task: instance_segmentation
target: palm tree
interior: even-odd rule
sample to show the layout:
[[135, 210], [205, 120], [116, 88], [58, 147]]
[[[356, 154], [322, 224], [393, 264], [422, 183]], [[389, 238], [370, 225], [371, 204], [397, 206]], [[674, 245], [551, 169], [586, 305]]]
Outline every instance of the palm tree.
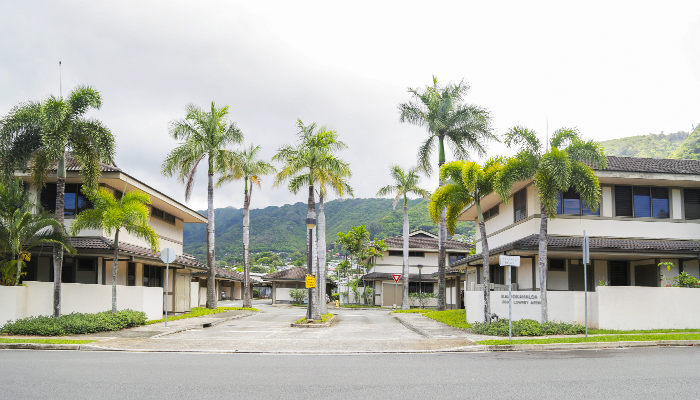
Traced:
[[23, 269], [30, 258], [29, 251], [32, 247], [48, 244], [63, 245], [70, 254], [74, 255], [75, 251], [68, 241], [64, 226], [48, 213], [42, 212], [34, 212], [35, 206], [29, 197], [20, 180], [15, 180], [6, 185], [0, 184], [0, 252], [8, 254], [15, 272], [14, 279], [8, 279], [8, 284], [18, 286]]
[[[307, 218], [316, 218], [314, 184], [319, 178], [319, 171], [343, 171], [343, 162], [332, 156], [332, 152], [347, 148], [345, 144], [337, 139], [337, 133], [328, 129], [324, 126], [317, 130], [315, 122], [306, 126], [298, 118], [297, 123], [298, 130], [296, 145], [282, 145], [273, 159], [284, 163], [283, 167], [277, 174], [274, 186], [278, 186], [284, 182], [289, 181], [288, 188], [292, 193], [297, 193], [303, 186], [308, 185], [308, 205]], [[311, 288], [309, 292], [309, 309], [307, 313], [307, 319], [320, 319], [320, 311], [318, 305], [318, 290]], [[307, 260], [315, 258], [312, 246], [316, 232], [315, 226], [307, 240]]]
[[[459, 83], [440, 86], [437, 78], [433, 75], [433, 85], [420, 89], [408, 88], [414, 100], [399, 105], [400, 121], [410, 123], [427, 129], [429, 136], [420, 147], [418, 153], [418, 164], [428, 177], [432, 170], [430, 162], [436, 147], [438, 152], [438, 168], [445, 164], [445, 145], [449, 146], [457, 159], [468, 159], [470, 149], [481, 155], [485, 154], [484, 141], [497, 139], [492, 132], [490, 112], [483, 107], [461, 103], [469, 90], [469, 85], [463, 81]], [[446, 233], [445, 210], [440, 216], [439, 231], [438, 284], [438, 310], [445, 310], [445, 297], [446, 286], [445, 277], [445, 249]], [[440, 180], [440, 187], [445, 183]]]
[[250, 213], [250, 203], [254, 184], [260, 188], [260, 176], [270, 174], [275, 172], [275, 168], [269, 163], [263, 160], [258, 159], [258, 155], [261, 149], [260, 145], [257, 146], [252, 145], [240, 152], [226, 165], [224, 170], [219, 172], [223, 174], [219, 179], [217, 183], [217, 187], [233, 180], [244, 179], [244, 200], [243, 223], [243, 253], [244, 275], [243, 307], [252, 307], [250, 290], [249, 237]]
[[79, 213], [73, 223], [70, 230], [73, 236], [77, 235], [82, 229], [96, 229], [103, 230], [108, 235], [114, 234], [114, 249], [112, 273], [112, 312], [117, 313], [117, 296], [116, 292], [119, 250], [119, 234], [122, 229], [135, 237], [143, 239], [148, 243], [155, 255], [159, 250], [159, 236], [149, 224], [149, 211], [147, 206], [151, 203], [148, 195], [142, 192], [134, 191], [125, 193], [120, 200], [116, 199], [113, 194], [104, 188], [100, 188], [90, 199], [95, 207]]
[[[101, 108], [102, 102], [100, 94], [90, 86], [77, 86], [66, 99], [52, 95], [42, 102], [30, 102], [21, 104], [12, 109], [0, 124], [0, 153], [1, 170], [5, 181], [12, 175], [15, 169], [26, 169], [27, 165], [31, 165], [31, 182], [40, 190], [45, 184], [49, 169], [55, 164], [57, 169], [56, 214], [57, 219], [62, 226], [64, 222], [64, 202], [66, 171], [66, 154], [70, 151], [79, 165], [86, 195], [97, 190], [100, 173], [100, 162], [112, 163], [115, 150], [114, 136], [100, 121], [83, 117], [89, 110]], [[63, 258], [63, 246], [57, 242], [53, 247], [54, 277], [54, 317], [60, 316], [61, 308], [61, 277]], [[61, 233], [56, 227], [54, 232]]]
[[177, 175], [178, 181], [185, 184], [185, 200], [189, 201], [199, 163], [206, 158], [208, 165], [207, 256], [207, 264], [209, 271], [207, 286], [207, 308], [213, 309], [218, 305], [215, 290], [215, 245], [214, 194], [214, 173], [225, 169], [226, 164], [230, 164], [236, 153], [227, 148], [233, 144], [242, 143], [243, 135], [233, 122], [227, 122], [228, 106], [217, 108], [212, 101], [209, 113], [194, 104], [187, 104], [186, 109], [186, 118], [170, 122], [169, 134], [176, 140], [182, 140], [182, 143], [168, 154], [161, 167], [161, 171], [164, 176], [170, 176]]
[[[327, 311], [325, 299], [326, 295], [327, 268], [326, 261], [327, 252], [326, 249], [326, 230], [325, 207], [325, 199], [328, 188], [332, 189], [340, 198], [347, 194], [354, 197], [353, 190], [345, 178], [351, 176], [351, 172], [348, 164], [341, 160], [337, 160], [340, 162], [331, 164], [327, 163], [322, 163], [321, 167], [316, 170], [317, 174], [317, 181], [319, 188], [319, 209], [317, 225], [317, 249], [318, 265], [317, 272], [319, 284], [318, 296], [319, 298], [320, 313], [324, 315]], [[328, 170], [323, 167], [340, 167], [340, 170]]]
[[410, 308], [408, 292], [409, 290], [409, 266], [408, 262], [409, 248], [409, 234], [408, 199], [408, 194], [414, 194], [424, 198], [428, 198], [430, 194], [425, 190], [418, 187], [418, 183], [420, 179], [417, 166], [406, 171], [397, 165], [391, 167], [390, 174], [394, 181], [394, 185], [388, 185], [382, 188], [377, 192], [377, 196], [385, 196], [396, 192], [396, 196], [393, 202], [393, 208], [395, 208], [399, 200], [403, 197], [403, 211], [404, 215], [403, 226], [403, 268], [402, 291], [402, 303], [401, 308], [406, 311]]
[[498, 176], [496, 190], [503, 201], [507, 202], [514, 183], [520, 181], [533, 179], [539, 195], [541, 222], [540, 226], [538, 263], [541, 295], [541, 319], [543, 323], [548, 321], [547, 296], [547, 218], [555, 218], [558, 198], [558, 193], [567, 191], [571, 188], [578, 192], [585, 205], [592, 211], [598, 210], [601, 195], [599, 179], [591, 167], [605, 168], [607, 161], [602, 147], [598, 142], [582, 140], [577, 129], [562, 128], [555, 132], [549, 144], [551, 148], [546, 152], [542, 152], [542, 146], [535, 132], [519, 125], [510, 129], [505, 136], [506, 146], [516, 145], [520, 148], [516, 156], [508, 159]]
[[440, 180], [448, 182], [436, 191], [432, 196], [429, 206], [431, 217], [436, 221], [440, 218], [441, 210], [446, 209], [446, 222], [450, 233], [454, 234], [457, 218], [465, 208], [472, 204], [476, 204], [478, 222], [482, 243], [484, 306], [484, 322], [488, 324], [491, 322], [489, 280], [490, 276], [489, 261], [489, 248], [483, 214], [481, 206], [481, 200], [494, 191], [497, 177], [504, 161], [500, 158], [494, 158], [487, 161], [482, 168], [477, 162], [463, 161], [455, 161], [447, 163], [440, 168]]

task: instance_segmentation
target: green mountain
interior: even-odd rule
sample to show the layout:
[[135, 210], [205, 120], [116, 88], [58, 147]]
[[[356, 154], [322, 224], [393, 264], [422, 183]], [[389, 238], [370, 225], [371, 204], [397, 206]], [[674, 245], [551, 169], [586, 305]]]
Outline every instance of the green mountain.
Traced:
[[[396, 210], [392, 209], [392, 199], [368, 198], [366, 199], [350, 199], [329, 201], [325, 206], [327, 233], [326, 237], [329, 248], [333, 247], [337, 232], [346, 232], [354, 226], [366, 225], [373, 238], [379, 239], [402, 234], [403, 212], [399, 203]], [[306, 242], [306, 228], [304, 224], [308, 204], [300, 202], [295, 204], [278, 207], [272, 206], [262, 209], [252, 209], [250, 227], [250, 251], [254, 253], [265, 251], [282, 252], [305, 252]], [[242, 253], [242, 209], [228, 208], [215, 209], [216, 239], [216, 258], [231, 263]], [[184, 224], [184, 250], [204, 262], [206, 258], [206, 228], [204, 224]], [[409, 220], [411, 229], [421, 228], [425, 230], [437, 233], [437, 225], [433, 223], [428, 214], [427, 201], [420, 199], [409, 200]], [[470, 237], [474, 232], [474, 224], [470, 222], [459, 222], [455, 233]], [[206, 211], [198, 211], [205, 216]]]
[[700, 124], [690, 133], [681, 131], [664, 135], [665, 134], [654, 134], [635, 136], [605, 141], [601, 142], [607, 155], [635, 157], [658, 158], [693, 159], [700, 159]]

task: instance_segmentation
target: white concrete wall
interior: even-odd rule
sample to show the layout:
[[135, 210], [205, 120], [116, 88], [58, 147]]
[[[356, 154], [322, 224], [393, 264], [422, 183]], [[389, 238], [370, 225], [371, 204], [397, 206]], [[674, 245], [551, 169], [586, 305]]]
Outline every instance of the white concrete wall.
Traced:
[[599, 315], [600, 327], [606, 329], [632, 330], [637, 329], [671, 329], [700, 328], [700, 289], [663, 287], [658, 288], [648, 287], [598, 287]]
[[26, 305], [27, 291], [27, 287], [23, 286], [0, 286], [0, 327], [10, 320], [15, 320], [27, 317], [27, 309]]
[[[35, 282], [25, 282], [26, 287], [0, 287], [0, 300], [2, 305], [0, 313], [0, 324], [4, 324], [10, 314], [7, 310], [15, 309], [14, 319], [53, 314], [53, 282]], [[61, 311], [63, 315], [75, 312], [86, 313], [95, 313], [111, 310], [111, 285], [103, 285], [62, 283]], [[118, 310], [130, 309], [145, 312], [148, 320], [162, 318], [163, 305], [162, 300], [163, 288], [133, 287], [117, 285], [117, 306]], [[5, 307], [5, 304], [14, 304], [14, 307]], [[14, 302], [8, 299], [14, 295]]]
[[195, 307], [199, 307], [199, 298], [198, 294], [199, 290], [199, 282], [197, 281], [193, 281], [195, 282], [190, 282], [190, 309]]

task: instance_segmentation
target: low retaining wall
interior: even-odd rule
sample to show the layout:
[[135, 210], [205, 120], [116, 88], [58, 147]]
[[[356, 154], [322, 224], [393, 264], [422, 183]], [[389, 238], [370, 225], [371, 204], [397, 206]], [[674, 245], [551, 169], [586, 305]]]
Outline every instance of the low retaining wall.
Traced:
[[[588, 292], [588, 322], [590, 328], [629, 330], [652, 329], [669, 329], [700, 328], [700, 289], [663, 287], [659, 288], [647, 287], [625, 287], [597, 286], [595, 292]], [[573, 322], [584, 324], [584, 292], [562, 291], [548, 291], [548, 316], [550, 321]], [[513, 291], [512, 320], [528, 319], [541, 320], [540, 291]], [[484, 305], [483, 292], [467, 291], [464, 296], [468, 323], [482, 322]], [[491, 312], [502, 318], [508, 318], [508, 292], [491, 291]]]
[[[0, 326], [9, 321], [34, 316], [53, 314], [53, 282], [25, 282], [25, 286], [10, 287], [0, 286]], [[62, 314], [67, 314], [75, 312], [88, 313], [93, 313], [111, 310], [112, 289], [111, 285], [62, 283], [61, 310]], [[163, 310], [163, 288], [158, 288], [135, 286], [125, 286], [117, 285], [117, 306], [119, 310], [129, 309], [145, 312], [148, 320], [162, 318]]]

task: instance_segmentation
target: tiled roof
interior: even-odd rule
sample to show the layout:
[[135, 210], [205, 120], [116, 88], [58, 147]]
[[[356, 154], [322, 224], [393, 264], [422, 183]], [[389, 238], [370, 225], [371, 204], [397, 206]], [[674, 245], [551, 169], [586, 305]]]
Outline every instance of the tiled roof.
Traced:
[[[409, 237], [409, 248], [438, 249], [438, 244], [439, 240], [435, 238], [415, 237]], [[447, 250], [469, 250], [474, 246], [470, 244], [450, 239], [447, 239], [445, 244]], [[385, 238], [384, 241], [390, 248], [396, 248], [403, 249], [403, 236], [401, 235]]]
[[[363, 278], [361, 279], [368, 280], [394, 281], [391, 273], [372, 272], [361, 277]], [[422, 274], [422, 278], [419, 274], [409, 274], [409, 281], [418, 281], [420, 280], [428, 282], [429, 281], [435, 281], [432, 279], [430, 274]]]
[[[238, 281], [244, 281], [244, 275], [237, 272], [215, 267], [215, 276], [219, 278], [224, 278], [233, 280]], [[203, 271], [201, 272], [196, 272], [192, 274], [195, 276], [201, 276], [208, 277], [208, 271]]]
[[[112, 239], [101, 237], [73, 237], [68, 239], [75, 249], [102, 250], [109, 253], [114, 252], [114, 243]], [[154, 254], [151, 249], [126, 243], [119, 243], [119, 251], [120, 255], [132, 255], [144, 258], [149, 258], [154, 260], [160, 262], [160, 252]], [[208, 270], [207, 266], [199, 262], [191, 255], [184, 253], [177, 257], [173, 264], [197, 269]]]
[[[644, 252], [688, 252], [700, 254], [700, 241], [669, 240], [647, 239], [610, 238], [598, 237], [589, 237], [589, 243], [590, 249], [608, 250], [613, 251]], [[515, 241], [489, 250], [490, 254], [495, 254], [506, 250], [525, 249], [537, 250], [539, 243], [539, 234], [533, 234]], [[548, 250], [559, 249], [582, 249], [583, 237], [559, 236], [548, 236], [547, 240]], [[482, 257], [481, 253], [461, 260], [457, 261], [450, 266], [453, 268], [478, 259]]]
[[[66, 169], [69, 171], [79, 171], [80, 167], [77, 161], [74, 156], [70, 153], [66, 153]], [[99, 163], [101, 172], [118, 172], [122, 170], [115, 165], [113, 163], [112, 165], [103, 163]], [[49, 169], [56, 171], [56, 163]]]
[[700, 160], [668, 159], [643, 158], [631, 157], [607, 156], [608, 164], [606, 168], [602, 169], [604, 171], [617, 171], [636, 172], [659, 173], [688, 174], [700, 174]]
[[284, 270], [278, 271], [273, 273], [267, 274], [262, 277], [263, 279], [272, 280], [305, 280], [308, 269], [301, 267], [295, 267]]

